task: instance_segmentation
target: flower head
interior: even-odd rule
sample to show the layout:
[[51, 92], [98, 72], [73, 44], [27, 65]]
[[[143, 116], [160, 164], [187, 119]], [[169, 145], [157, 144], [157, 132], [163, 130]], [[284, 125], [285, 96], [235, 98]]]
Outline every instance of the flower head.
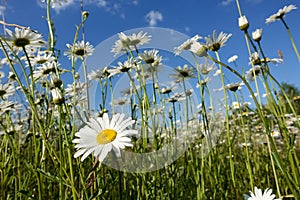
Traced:
[[157, 66], [161, 65], [161, 63], [162, 57], [158, 55], [158, 53], [159, 51], [155, 49], [151, 50], [145, 50], [143, 54], [139, 54], [139, 58], [145, 62], [146, 64], [150, 64], [152, 66]]
[[12, 95], [15, 94], [15, 89], [13, 85], [9, 83], [5, 84], [1, 84], [0, 82], [0, 98], [4, 99], [7, 98]]
[[43, 47], [46, 43], [43, 39], [41, 34], [38, 33], [29, 29], [30, 28], [23, 28], [23, 29], [15, 27], [15, 33], [8, 29], [6, 29], [6, 32], [9, 34], [8, 43], [10, 45], [17, 50], [23, 50], [23, 48], [28, 47]]
[[61, 91], [57, 88], [53, 88], [51, 91], [53, 102], [55, 104], [62, 104], [64, 102], [64, 98], [61, 93]]
[[185, 79], [194, 78], [195, 76], [195, 68], [192, 66], [191, 65], [190, 69], [186, 63], [183, 67], [179, 66], [176, 69], [175, 67], [176, 74], [171, 74], [170, 76], [174, 78], [176, 82], [183, 80], [181, 79]]
[[56, 58], [50, 53], [43, 51], [40, 52], [36, 55], [30, 58], [29, 58], [31, 65], [41, 65], [46, 63], [49, 62], [56, 60]]
[[215, 65], [213, 62], [212, 64], [208, 63], [202, 63], [204, 64], [200, 64], [197, 66], [202, 74], [205, 75], [206, 75], [212, 71], [216, 69], [215, 66]]
[[234, 92], [241, 89], [243, 87], [240, 87], [244, 84], [241, 82], [236, 82], [238, 83], [233, 83], [226, 85], [226, 89], [227, 89]]
[[85, 43], [84, 41], [79, 41], [73, 45], [67, 44], [68, 49], [69, 50], [65, 51], [64, 55], [68, 56], [71, 60], [72, 57], [75, 57], [75, 59], [79, 58], [83, 58], [85, 56], [91, 56], [93, 53], [94, 49], [92, 45], [88, 42]]
[[199, 38], [200, 40], [202, 37], [198, 35], [195, 35], [195, 36], [187, 40], [179, 46], [174, 48], [174, 51], [175, 55], [179, 55], [182, 51], [186, 50], [190, 50], [193, 44], [197, 42]]
[[207, 46], [209, 50], [214, 51], [218, 51], [221, 47], [225, 45], [225, 43], [232, 35], [233, 34], [228, 34], [221, 32], [217, 37], [217, 34], [215, 30], [213, 32], [213, 36], [211, 37], [212, 36], [205, 37], [206, 42], [206, 46]]
[[196, 42], [192, 44], [190, 50], [190, 51], [194, 53], [200, 57], [204, 57], [207, 56], [207, 46], [203, 44], [200, 43], [200, 42]]
[[120, 113], [114, 114], [110, 120], [107, 113], [103, 113], [103, 117], [92, 119], [82, 128], [75, 134], [76, 138], [72, 142], [76, 144], [75, 147], [78, 151], [74, 155], [75, 159], [76, 158], [82, 155], [81, 160], [82, 161], [89, 155], [92, 153], [96, 156], [101, 163], [104, 160], [108, 153], [113, 150], [118, 157], [121, 155], [120, 149], [124, 149], [126, 147], [132, 147], [131, 138], [130, 140], [129, 136], [137, 134], [137, 130], [127, 129], [127, 128], [136, 122], [130, 118], [124, 119], [125, 115]]
[[280, 199], [275, 199], [276, 196], [273, 194], [272, 193], [272, 189], [268, 189], [268, 187], [262, 194], [262, 190], [257, 188], [255, 185], [254, 192], [254, 194], [251, 190], [250, 192], [250, 196], [248, 195], [244, 195], [244, 199], [247, 200], [278, 200]]
[[254, 67], [247, 71], [246, 73], [246, 77], [251, 81], [255, 80], [254, 79], [254, 77], [258, 76], [261, 72], [261, 67], [259, 66], [254, 66]]
[[241, 16], [240, 18], [239, 16], [238, 22], [240, 30], [247, 30], [249, 26], [248, 20], [247, 20], [246, 16]]
[[252, 33], [252, 37], [254, 41], [259, 42], [261, 40], [262, 34], [262, 29], [257, 29], [253, 32]]
[[238, 58], [238, 56], [236, 55], [234, 55], [230, 57], [227, 62], [230, 63], [235, 62]]
[[283, 19], [284, 16], [285, 18], [285, 15], [295, 9], [296, 9], [298, 8], [294, 5], [290, 5], [288, 6], [284, 6], [284, 8], [278, 10], [278, 12], [272, 15], [266, 19], [266, 23], [268, 24], [269, 23], [277, 21], [275, 20]]
[[58, 68], [58, 64], [54, 61], [50, 62], [48, 62], [42, 65], [37, 67], [37, 68], [33, 73], [33, 77], [34, 79], [38, 79], [42, 77], [44, 77], [52, 73], [55, 73]]
[[109, 74], [108, 78], [109, 77], [112, 77], [118, 74], [124, 73], [127, 72], [135, 66], [135, 61], [132, 59], [128, 59], [130, 60], [126, 60], [123, 64], [122, 62], [118, 62], [118, 66], [113, 68], [114, 69], [109, 69], [107, 70]]
[[126, 35], [122, 32], [118, 34], [119, 40], [116, 41], [111, 51], [111, 52], [115, 53], [115, 55], [121, 54], [128, 51], [132, 51], [133, 48], [137, 48], [139, 45], [143, 45], [144, 44], [149, 43], [151, 36], [148, 35], [148, 33], [143, 33], [145, 32], [141, 31], [137, 34], [133, 34], [128, 36]]

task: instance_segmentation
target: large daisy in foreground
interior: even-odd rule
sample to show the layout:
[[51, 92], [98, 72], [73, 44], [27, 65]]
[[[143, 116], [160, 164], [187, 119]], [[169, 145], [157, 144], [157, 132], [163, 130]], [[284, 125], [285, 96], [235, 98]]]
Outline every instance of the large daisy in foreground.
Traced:
[[76, 143], [75, 147], [78, 151], [74, 155], [75, 159], [76, 158], [82, 155], [81, 160], [82, 162], [89, 154], [93, 153], [94, 156], [97, 157], [101, 163], [112, 149], [119, 158], [121, 154], [120, 149], [124, 149], [126, 147], [132, 147], [131, 139], [128, 137], [137, 134], [137, 130], [126, 129], [136, 122], [130, 118], [124, 119], [125, 115], [123, 114], [114, 114], [110, 120], [106, 112], [101, 118], [92, 119], [82, 128], [75, 134], [76, 138], [71, 142]]
[[43, 39], [42, 35], [36, 32], [29, 29], [30, 28], [25, 28], [21, 29], [16, 27], [15, 30], [15, 32], [10, 31], [12, 30], [6, 29], [6, 31], [9, 36], [7, 41], [9, 45], [10, 45], [17, 50], [23, 50], [24, 47], [37, 47], [37, 48], [45, 46], [46, 42]]
[[254, 189], [254, 194], [251, 190], [250, 193], [251, 196], [245, 194], [244, 197], [245, 200], [281, 200], [279, 199], [275, 199], [276, 196], [273, 194], [272, 193], [272, 189], [268, 189], [268, 187], [262, 194], [262, 190], [257, 188], [256, 186]]

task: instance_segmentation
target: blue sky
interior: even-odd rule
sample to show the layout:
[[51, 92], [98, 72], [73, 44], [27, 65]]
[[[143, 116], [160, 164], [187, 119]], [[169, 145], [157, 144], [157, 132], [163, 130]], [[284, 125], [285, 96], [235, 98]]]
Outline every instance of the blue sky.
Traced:
[[[245, 67], [245, 71], [249, 69], [247, 51], [243, 33], [239, 30], [237, 20], [239, 16], [237, 8], [234, 0], [134, 0], [86, 0], [84, 4], [84, 10], [88, 11], [90, 15], [85, 25], [85, 39], [95, 46], [110, 37], [115, 35], [120, 32], [132, 29], [152, 26], [172, 29], [185, 34], [191, 37], [197, 34], [204, 36], [211, 35], [213, 31], [229, 33], [233, 34], [225, 46], [220, 51], [221, 59], [226, 62], [229, 57], [235, 54], [239, 56], [237, 63], [240, 68]], [[250, 24], [249, 32], [253, 31], [257, 28], [263, 28], [262, 45], [266, 55], [271, 58], [278, 57], [277, 51], [280, 49], [283, 53], [284, 63], [277, 66], [271, 64], [271, 71], [279, 80], [294, 84], [300, 88], [299, 73], [300, 75], [300, 66], [296, 56], [293, 50], [287, 33], [280, 21], [266, 25], [265, 19], [276, 12], [285, 5], [295, 4], [298, 8], [300, 4], [297, 0], [276, 1], [272, 0], [241, 0], [240, 3], [243, 14], [246, 15]], [[47, 35], [47, 27], [46, 20], [42, 17], [46, 15], [46, 9], [40, 4], [40, 0], [1, 0], [2, 4], [5, 8], [4, 16], [7, 23], [11, 23], [29, 27], [43, 34]], [[80, 23], [80, 0], [66, 0], [69, 2], [63, 6], [52, 10], [52, 16], [58, 37], [57, 46], [63, 53], [66, 49], [65, 43], [72, 43], [76, 26]], [[290, 27], [297, 46], [300, 48], [300, 26], [299, 22], [300, 16], [300, 10], [298, 9], [287, 14], [286, 21]]]

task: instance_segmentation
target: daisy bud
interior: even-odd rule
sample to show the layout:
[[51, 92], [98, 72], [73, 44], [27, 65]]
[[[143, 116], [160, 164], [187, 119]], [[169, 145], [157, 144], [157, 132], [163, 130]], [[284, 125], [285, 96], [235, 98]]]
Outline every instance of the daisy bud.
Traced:
[[59, 89], [57, 88], [55, 88], [51, 90], [51, 92], [53, 99], [53, 103], [56, 104], [62, 104], [64, 101], [64, 99]]
[[87, 19], [89, 15], [89, 12], [85, 11], [83, 11], [82, 14], [83, 19]]
[[253, 32], [252, 33], [252, 37], [254, 41], [259, 42], [261, 40], [262, 34], [262, 29], [257, 29]]
[[249, 26], [248, 20], [247, 20], [246, 16], [241, 16], [240, 18], [239, 16], [238, 22], [240, 30], [247, 30]]
[[79, 78], [80, 80], [80, 76], [79, 73], [76, 73], [74, 78], [78, 80]]

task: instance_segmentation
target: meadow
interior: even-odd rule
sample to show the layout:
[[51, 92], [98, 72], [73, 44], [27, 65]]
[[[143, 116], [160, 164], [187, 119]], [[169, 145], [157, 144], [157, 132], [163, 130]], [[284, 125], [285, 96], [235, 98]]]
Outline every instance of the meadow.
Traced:
[[[41, 35], [38, 31], [16, 24], [1, 23], [6, 26], [6, 33], [0, 36], [0, 43], [2, 56], [0, 78], [0, 191], [1, 199], [179, 199], [288, 199], [300, 199], [300, 90], [291, 84], [279, 82], [272, 74], [272, 65], [279, 65], [284, 62], [280, 50], [277, 58], [271, 58], [264, 54], [261, 28], [249, 33], [249, 23], [236, 1], [240, 16], [234, 24], [244, 35], [249, 54], [249, 69], [237, 65], [238, 54], [225, 61], [219, 51], [233, 35], [215, 31], [207, 36], [196, 35], [173, 47], [172, 52], [142, 47], [156, 39], [154, 35], [142, 30], [131, 34], [120, 32], [111, 49], [111, 53], [115, 55], [115, 60], [108, 66], [100, 66], [95, 70], [89, 70], [89, 60], [95, 53], [95, 44], [90, 44], [84, 36], [84, 24], [89, 18], [89, 12], [82, 10], [81, 19], [74, 33], [72, 44], [66, 44], [67, 51], [56, 49], [55, 22], [51, 19], [52, 6], [57, 0], [46, 0], [48, 34]], [[287, 32], [283, 37], [289, 37], [295, 54], [295, 60], [300, 61], [300, 57], [288, 23], [288, 12], [300, 12], [295, 5], [288, 5], [266, 19], [266, 23], [282, 23]], [[172, 56], [181, 63], [170, 67], [164, 65], [165, 56]], [[64, 59], [72, 67], [66, 68], [59, 62]], [[247, 101], [249, 93], [254, 104]], [[184, 58], [188, 53], [191, 63]], [[236, 82], [231, 82], [229, 77], [235, 77]]]

